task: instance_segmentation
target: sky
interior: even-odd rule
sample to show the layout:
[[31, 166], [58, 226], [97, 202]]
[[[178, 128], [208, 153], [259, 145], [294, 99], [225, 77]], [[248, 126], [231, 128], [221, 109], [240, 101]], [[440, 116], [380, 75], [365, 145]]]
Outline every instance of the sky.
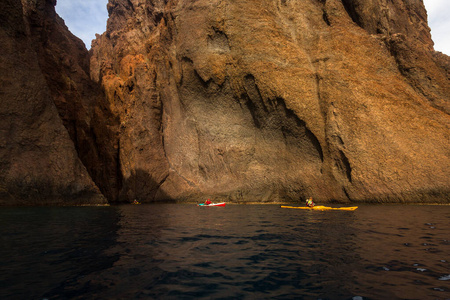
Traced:
[[450, 0], [424, 0], [424, 3], [427, 10], [428, 18], [428, 24], [431, 29], [432, 40], [435, 42], [434, 50], [442, 52], [450, 56]]
[[[106, 8], [108, 0], [57, 0], [56, 11], [65, 21], [66, 25], [73, 34], [82, 39], [88, 50], [91, 46], [91, 42], [95, 37], [96, 33], [101, 34], [106, 31], [106, 22], [108, 15]], [[450, 56], [450, 0], [423, 0], [428, 13], [428, 23], [430, 27], [435, 50], [442, 52]]]
[[73, 34], [81, 39], [85, 44], [87, 49], [90, 49], [92, 40], [95, 39], [95, 34], [101, 34], [105, 32], [108, 15], [106, 7], [109, 0], [57, 0], [56, 11], [60, 17], [64, 19], [66, 25]]

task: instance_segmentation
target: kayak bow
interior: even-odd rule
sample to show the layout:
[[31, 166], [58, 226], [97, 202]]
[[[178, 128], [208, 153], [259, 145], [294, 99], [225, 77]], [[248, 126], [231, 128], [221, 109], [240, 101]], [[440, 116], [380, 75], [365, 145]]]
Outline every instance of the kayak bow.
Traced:
[[207, 205], [203, 203], [197, 204], [197, 206], [214, 206], [225, 207], [226, 203], [224, 202], [222, 203], [212, 203]]
[[323, 206], [305, 207], [284, 206], [282, 206], [280, 207], [283, 208], [289, 208], [296, 209], [315, 210], [323, 211], [330, 210], [336, 210], [353, 211], [355, 210], [359, 207], [358, 206], [350, 207], [342, 207], [336, 208]]

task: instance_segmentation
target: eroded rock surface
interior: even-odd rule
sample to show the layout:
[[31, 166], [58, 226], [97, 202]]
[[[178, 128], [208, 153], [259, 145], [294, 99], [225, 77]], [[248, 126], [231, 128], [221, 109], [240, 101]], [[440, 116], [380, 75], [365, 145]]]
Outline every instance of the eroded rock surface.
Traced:
[[102, 85], [114, 116], [120, 119], [119, 147], [120, 165], [124, 183], [120, 194], [123, 199], [139, 198], [142, 202], [168, 198], [182, 200], [203, 199], [207, 196], [230, 201], [279, 201], [294, 200], [311, 195], [319, 201], [339, 200], [448, 202], [449, 182], [449, 57], [433, 51], [425, 10], [422, 1], [349, 0], [305, 1], [270, 0], [214, 1], [179, 1], [110, 0], [108, 6], [110, 16], [106, 32], [97, 38], [92, 49], [91, 72], [94, 79]]
[[318, 202], [336, 201], [413, 202], [450, 202], [450, 152], [449, 148], [450, 116], [450, 57], [434, 51], [422, 1], [350, 0], [239, 0], [110, 0], [108, 6], [109, 18], [106, 32], [96, 38], [89, 54], [80, 40], [72, 35], [54, 10], [55, 0], [5, 0], [0, 13], [0, 99], [0, 204], [62, 204], [105, 203], [104, 195], [110, 202], [188, 201], [202, 201], [206, 198], [242, 203], [249, 202], [296, 201], [311, 195]]

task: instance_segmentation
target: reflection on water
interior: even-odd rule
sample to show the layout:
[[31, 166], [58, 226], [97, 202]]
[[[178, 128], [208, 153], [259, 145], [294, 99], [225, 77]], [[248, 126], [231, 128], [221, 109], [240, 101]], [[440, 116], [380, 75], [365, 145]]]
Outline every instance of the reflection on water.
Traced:
[[0, 230], [2, 245], [0, 252], [0, 299], [136, 299], [195, 299], [200, 298], [279, 299], [444, 299], [449, 297], [450, 272], [449, 268], [450, 206], [363, 206], [354, 212], [336, 211], [323, 212], [282, 209], [277, 205], [230, 205], [224, 208], [187, 205], [162, 204], [158, 205], [134, 205], [111, 207], [45, 208], [7, 208], [0, 210]]
[[[61, 298], [66, 286], [73, 284], [77, 279], [90, 274], [93, 269], [106, 269], [111, 267], [117, 258], [113, 256], [105, 256], [104, 251], [116, 243], [119, 216], [101, 207], [94, 207], [60, 208], [40, 207], [36, 208], [0, 208], [0, 239], [1, 243], [0, 252], [0, 299], [41, 299], [46, 292], [51, 292], [54, 298]], [[70, 298], [71, 294], [64, 294], [64, 298]]]

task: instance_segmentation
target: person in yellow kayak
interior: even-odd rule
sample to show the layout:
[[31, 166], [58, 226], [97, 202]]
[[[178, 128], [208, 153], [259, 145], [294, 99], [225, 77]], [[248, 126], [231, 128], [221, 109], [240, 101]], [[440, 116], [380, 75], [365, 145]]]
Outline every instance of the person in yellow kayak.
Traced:
[[306, 201], [306, 206], [310, 207], [314, 207], [315, 203], [313, 202], [312, 197], [309, 197]]

